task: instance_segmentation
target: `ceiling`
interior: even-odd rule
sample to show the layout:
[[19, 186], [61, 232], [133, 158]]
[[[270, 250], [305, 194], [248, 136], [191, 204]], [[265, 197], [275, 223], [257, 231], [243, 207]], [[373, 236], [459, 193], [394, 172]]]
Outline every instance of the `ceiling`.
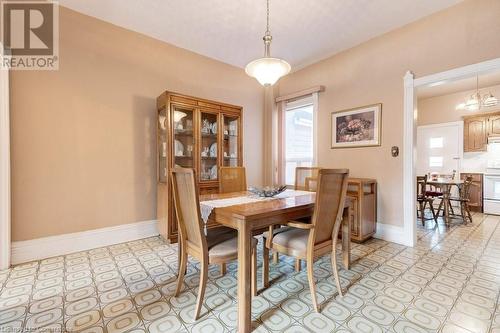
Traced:
[[[265, 0], [60, 0], [59, 4], [77, 11], [195, 52], [242, 68], [250, 61], [263, 55], [263, 44], [262, 39], [265, 29]], [[307, 65], [352, 47], [370, 39], [458, 3], [463, 0], [309, 0], [271, 0], [270, 6], [272, 42], [272, 56], [285, 58], [296, 69]]]
[[[476, 89], [476, 76], [468, 78], [452, 81], [447, 81], [439, 82], [439, 85], [432, 86], [427, 86], [418, 88], [417, 95], [419, 99], [423, 99], [445, 95], [451, 94], [459, 92], [465, 92]], [[494, 72], [490, 73], [484, 74], [478, 76], [479, 89], [493, 86], [500, 85], [500, 72]]]

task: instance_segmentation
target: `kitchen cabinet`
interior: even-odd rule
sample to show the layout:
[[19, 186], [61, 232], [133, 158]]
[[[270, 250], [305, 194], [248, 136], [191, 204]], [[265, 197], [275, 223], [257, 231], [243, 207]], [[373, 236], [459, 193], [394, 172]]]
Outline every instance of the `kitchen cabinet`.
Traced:
[[492, 116], [488, 117], [488, 136], [500, 136], [500, 115], [494, 115], [496, 116]]
[[500, 137], [500, 112], [490, 112], [488, 113], [476, 114], [476, 115], [464, 117], [464, 152], [483, 152], [487, 150], [488, 137]]
[[472, 117], [470, 118], [464, 118], [464, 152], [477, 152], [486, 151], [487, 147], [487, 117]]

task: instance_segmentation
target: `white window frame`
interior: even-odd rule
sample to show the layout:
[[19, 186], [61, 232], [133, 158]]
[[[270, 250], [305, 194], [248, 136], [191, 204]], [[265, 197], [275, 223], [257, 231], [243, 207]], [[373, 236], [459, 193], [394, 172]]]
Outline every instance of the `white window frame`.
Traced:
[[281, 152], [280, 157], [280, 166], [279, 180], [280, 184], [286, 184], [286, 143], [285, 141], [286, 137], [285, 122], [286, 112], [305, 106], [310, 105], [312, 106], [313, 118], [313, 125], [312, 129], [313, 133], [313, 147], [312, 166], [317, 166], [318, 151], [317, 147], [318, 139], [317, 129], [318, 115], [318, 92], [314, 92], [305, 96], [301, 96], [290, 101], [282, 101], [281, 108], [281, 114], [280, 129], [281, 133], [280, 148]]

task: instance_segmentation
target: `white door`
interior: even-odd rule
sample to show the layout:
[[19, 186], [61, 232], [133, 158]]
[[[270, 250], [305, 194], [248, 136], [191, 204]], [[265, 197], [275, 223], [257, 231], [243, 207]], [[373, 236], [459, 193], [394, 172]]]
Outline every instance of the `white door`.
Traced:
[[[452, 174], [456, 169], [456, 177], [459, 177], [461, 162], [463, 155], [463, 122], [453, 122], [451, 123], [446, 123], [421, 126], [417, 127], [417, 148], [416, 169], [417, 175], [423, 175], [434, 172], [441, 174]], [[457, 188], [452, 190], [452, 195], [457, 195]]]

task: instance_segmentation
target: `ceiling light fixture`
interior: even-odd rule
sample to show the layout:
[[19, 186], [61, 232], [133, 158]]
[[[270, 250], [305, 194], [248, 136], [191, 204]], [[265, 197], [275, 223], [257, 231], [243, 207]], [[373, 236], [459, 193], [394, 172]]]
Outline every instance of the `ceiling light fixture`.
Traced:
[[269, 0], [267, 0], [267, 28], [263, 38], [265, 47], [265, 52], [264, 57], [255, 60], [246, 65], [245, 72], [250, 76], [256, 78], [258, 82], [264, 86], [270, 86], [277, 82], [282, 77], [289, 73], [291, 69], [290, 64], [284, 60], [271, 57], [270, 52], [270, 47], [272, 39], [269, 27]]
[[497, 105], [499, 101], [491, 92], [483, 96], [481, 96], [479, 89], [478, 76], [476, 76], [476, 92], [470, 95], [470, 97], [464, 102], [457, 105], [455, 109], [459, 110], [476, 111], [484, 107], [492, 107]]

